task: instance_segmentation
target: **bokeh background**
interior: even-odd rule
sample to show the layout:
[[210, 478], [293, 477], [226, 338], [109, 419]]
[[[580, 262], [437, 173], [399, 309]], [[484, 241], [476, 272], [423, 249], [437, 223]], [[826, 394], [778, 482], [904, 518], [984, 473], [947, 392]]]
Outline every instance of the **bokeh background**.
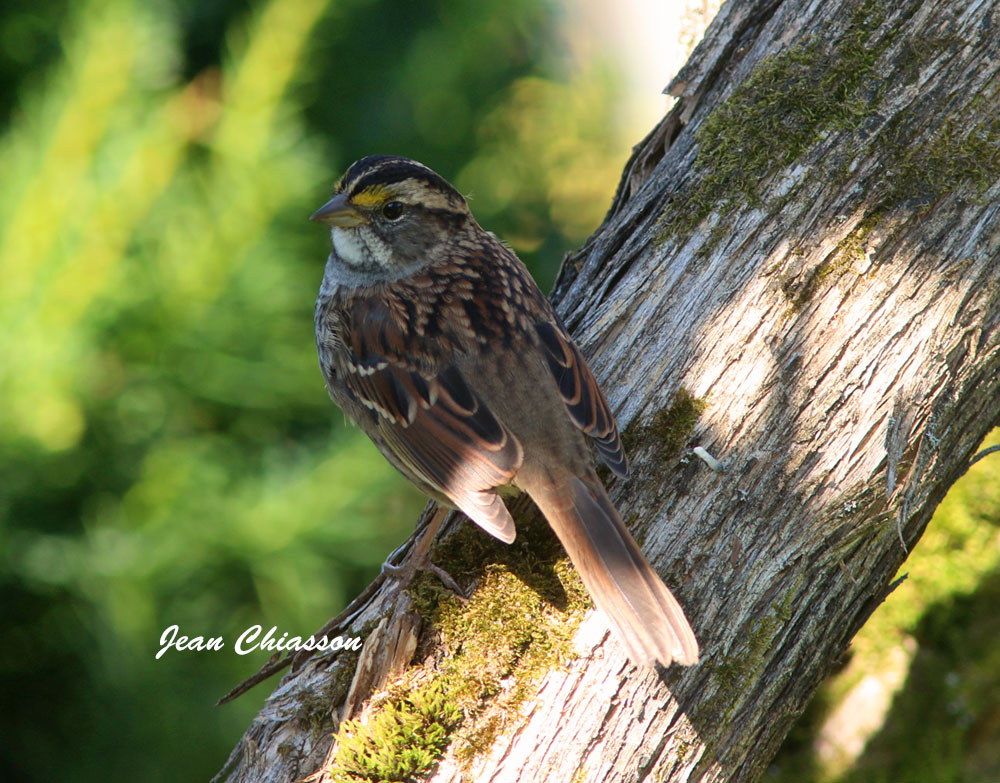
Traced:
[[[272, 686], [266, 685], [220, 709], [214, 701], [265, 661], [266, 655], [236, 656], [232, 641], [251, 624], [307, 634], [345, 606], [410, 529], [423, 501], [340, 416], [327, 397], [314, 359], [312, 308], [329, 238], [307, 219], [348, 163], [372, 151], [405, 154], [430, 164], [467, 194], [480, 221], [515, 247], [545, 289], [564, 255], [600, 224], [629, 151], [669, 105], [660, 93], [715, 3], [593, 0], [86, 0], [7, 0], [0, 8], [0, 629], [0, 780], [204, 780], [216, 772]], [[986, 458], [948, 499], [907, 568], [912, 575], [866, 628], [843, 672], [828, 684], [770, 773], [790, 780], [996, 780], [974, 776], [1000, 767], [1000, 612], [1000, 458]], [[155, 661], [161, 632], [174, 623], [186, 634], [225, 637], [223, 652], [171, 653]], [[963, 777], [924, 777], [913, 737]], [[849, 699], [860, 689], [882, 695], [855, 711]]]

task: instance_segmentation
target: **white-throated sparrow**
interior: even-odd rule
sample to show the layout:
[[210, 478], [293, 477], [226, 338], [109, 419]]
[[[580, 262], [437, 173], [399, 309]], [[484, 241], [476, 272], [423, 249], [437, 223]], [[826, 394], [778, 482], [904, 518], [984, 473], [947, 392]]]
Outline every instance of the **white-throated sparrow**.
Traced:
[[587, 364], [550, 305], [515, 254], [477, 224], [462, 196], [447, 181], [420, 163], [400, 157], [369, 156], [353, 164], [336, 186], [334, 196], [311, 217], [331, 226], [332, 245], [314, 314], [319, 360], [331, 397], [372, 439], [387, 459], [430, 497], [458, 509], [491, 534], [508, 543], [515, 538], [514, 523], [497, 489], [513, 487], [530, 495], [557, 534], [598, 607], [635, 663], [696, 663], [697, 642], [680, 606], [636, 546], [595, 472], [586, 436], [592, 437], [601, 459], [616, 474], [625, 478], [628, 468], [614, 417]]

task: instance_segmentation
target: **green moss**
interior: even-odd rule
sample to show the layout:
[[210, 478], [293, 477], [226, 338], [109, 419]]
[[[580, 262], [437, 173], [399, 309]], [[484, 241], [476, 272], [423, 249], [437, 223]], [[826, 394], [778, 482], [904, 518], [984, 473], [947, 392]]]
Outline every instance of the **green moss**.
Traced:
[[938, 127], [927, 134], [927, 107], [919, 104], [897, 116], [878, 137], [885, 163], [883, 177], [872, 190], [883, 195], [827, 259], [812, 270], [802, 282], [789, 278], [782, 283], [783, 292], [790, 303], [789, 315], [800, 312], [829, 278], [848, 269], [865, 258], [867, 243], [874, 232], [884, 227], [893, 211], [900, 207], [919, 214], [941, 199], [963, 188], [968, 190], [973, 198], [981, 198], [987, 189], [1000, 178], [1000, 118], [995, 117], [989, 108], [995, 97], [995, 87], [992, 94], [981, 93], [962, 110], [945, 118]]
[[422, 617], [426, 619], [432, 618], [436, 615], [440, 601], [448, 594], [448, 590], [434, 573], [428, 570], [421, 570], [416, 573], [406, 589], [411, 601], [411, 608]]
[[793, 278], [786, 278], [782, 283], [782, 291], [785, 297], [790, 303], [787, 315], [800, 312], [813, 297], [823, 282], [834, 272], [842, 270], [844, 266], [834, 260], [838, 256], [834, 255], [810, 270], [804, 281], [800, 282]]
[[838, 245], [834, 255], [841, 260], [844, 265], [848, 265], [865, 260], [867, 253], [867, 241], [872, 233], [881, 223], [883, 216], [882, 212], [874, 212], [864, 217], [858, 224]]
[[[992, 115], [988, 108], [993, 96], [981, 93], [963, 110], [945, 118], [937, 128], [927, 135], [926, 107], [918, 106], [897, 116], [880, 135], [879, 139], [886, 162], [884, 177], [873, 190], [884, 195], [824, 262], [815, 267], [802, 282], [789, 278], [782, 283], [783, 292], [790, 303], [789, 314], [799, 313], [829, 278], [844, 271], [865, 258], [867, 242], [873, 233], [883, 227], [893, 210], [903, 206], [918, 213], [961, 188], [967, 188], [974, 198], [981, 198], [987, 189], [1000, 178], [1000, 119]], [[916, 139], [926, 134], [922, 142]]]
[[[349, 749], [338, 753], [333, 769], [335, 781], [406, 780], [388, 775], [417, 774], [434, 764], [452, 742], [458, 760], [469, 760], [490, 747], [542, 675], [572, 654], [570, 643], [589, 602], [581, 581], [545, 520], [525, 502], [511, 504], [519, 528], [514, 544], [505, 545], [468, 523], [435, 549], [433, 559], [461, 583], [479, 582], [468, 601], [449, 592], [432, 575], [418, 575], [409, 589], [415, 608], [420, 612], [437, 642], [425, 667], [410, 672], [411, 679], [426, 678], [421, 688], [433, 688], [433, 705], [449, 719], [425, 725], [430, 719], [408, 690], [399, 687], [376, 712], [369, 729], [349, 722], [337, 736]], [[433, 733], [434, 742], [414, 745], [407, 737], [414, 730]]]
[[763, 665], [763, 658], [770, 646], [780, 626], [778, 618], [772, 615], [758, 620], [747, 635], [746, 640], [737, 653], [729, 656], [723, 656], [709, 665], [713, 675], [719, 682], [721, 688], [729, 694], [740, 689], [743, 682], [747, 681]]
[[628, 528], [640, 549], [644, 548], [646, 538], [648, 534], [648, 524], [636, 513], [632, 513], [624, 520], [627, 528]]
[[690, 232], [715, 209], [726, 215], [742, 203], [757, 206], [762, 203], [761, 183], [766, 177], [796, 161], [826, 130], [852, 127], [869, 112], [873, 99], [866, 91], [876, 63], [888, 45], [889, 39], [875, 40], [875, 32], [886, 17], [887, 5], [877, 0], [866, 0], [855, 8], [844, 30], [831, 28], [761, 62], [753, 73], [709, 116], [695, 134], [699, 147], [695, 167], [697, 172], [689, 187], [677, 193], [660, 220], [658, 240], [662, 242]]
[[[957, 36], [914, 35], [899, 43], [897, 59], [887, 64], [895, 73], [877, 79], [876, 66], [907, 21], [899, 17], [881, 30], [894, 6], [883, 0], [864, 0], [856, 5], [846, 21], [832, 20], [826, 28], [779, 53], [763, 59], [743, 83], [708, 116], [696, 132], [697, 155], [690, 180], [674, 194], [658, 223], [657, 242], [662, 243], [690, 233], [713, 212], [725, 216], [744, 204], [779, 213], [793, 196], [793, 191], [765, 199], [769, 178], [802, 158], [826, 132], [855, 129], [863, 119], [876, 117], [884, 86], [912, 82], [927, 64], [968, 43]], [[882, 165], [878, 180], [867, 185], [865, 194], [878, 194], [859, 225], [828, 258], [803, 278], [788, 278], [781, 287], [790, 303], [788, 316], [800, 312], [824, 284], [864, 254], [864, 238], [885, 223], [892, 210], [902, 206], [919, 211], [961, 188], [968, 188], [977, 199], [1000, 177], [1000, 123], [994, 107], [997, 88], [993, 85], [959, 110], [940, 105], [942, 97], [932, 93], [895, 117], [885, 128], [856, 139], [856, 146], [876, 145]], [[845, 156], [812, 168], [837, 184], [850, 176], [850, 160]], [[698, 252], [705, 255], [732, 230], [725, 220], [717, 221]], [[902, 12], [911, 15], [917, 6]]]
[[897, 63], [902, 72], [904, 83], [909, 84], [917, 80], [920, 70], [945, 50], [962, 46], [967, 43], [964, 39], [953, 35], [937, 36], [918, 35], [903, 41], [901, 55]]
[[743, 688], [743, 683], [751, 680], [764, 664], [765, 657], [779, 631], [790, 620], [792, 600], [799, 592], [802, 580], [800, 576], [781, 602], [772, 604], [772, 613], [756, 621], [745, 636], [745, 641], [734, 654], [717, 658], [705, 664], [718, 686], [714, 696], [698, 707], [699, 714], [716, 723], [726, 720], [731, 709], [739, 701], [732, 697]]
[[922, 142], [913, 142], [914, 138], [924, 132], [927, 120], [923, 113], [911, 112], [905, 114], [887, 130], [886, 139], [894, 148], [882, 209], [887, 209], [903, 204], [922, 206], [930, 204], [962, 187], [969, 187], [978, 198], [1000, 177], [1000, 121], [989, 108], [996, 91], [994, 87], [992, 95], [980, 94], [962, 111], [949, 116]]
[[314, 740], [334, 725], [332, 711], [334, 702], [330, 700], [328, 695], [325, 691], [317, 692], [304, 688], [298, 695], [299, 708], [296, 714], [296, 720], [301, 727], [309, 730]]
[[658, 411], [647, 424], [640, 424], [637, 420], [633, 420], [623, 434], [622, 439], [626, 452], [631, 452], [640, 447], [651, 447], [655, 460], [661, 463], [676, 457], [684, 446], [705, 408], [705, 401], [695, 397], [682, 387], [673, 396], [670, 405]]
[[[564, 595], [563, 584], [554, 571], [555, 565], [566, 558], [565, 552], [549, 525], [527, 497], [521, 496], [507, 502], [516, 521], [517, 539], [509, 545], [489, 535], [476, 525], [469, 523], [464, 524], [452, 535], [437, 544], [432, 555], [434, 562], [445, 570], [461, 584], [471, 584], [481, 580], [491, 565], [500, 565], [519, 579], [540, 593], [545, 599], [558, 604]], [[441, 586], [438, 580], [433, 579], [420, 590], [427, 607], [453, 595]], [[439, 620], [432, 609], [425, 617], [435, 623]]]
[[442, 681], [431, 681], [403, 695], [395, 695], [379, 708], [367, 724], [345, 720], [338, 733], [338, 747], [331, 773], [332, 780], [342, 783], [355, 783], [359, 781], [410, 781], [431, 769], [449, 743], [452, 731], [461, 720], [461, 714]]
[[453, 674], [476, 681], [470, 696], [490, 695], [496, 683], [510, 675], [523, 661], [530, 661], [533, 669], [546, 669], [564, 659], [569, 651], [565, 644], [575, 632], [577, 622], [590, 604], [578, 575], [567, 558], [554, 563], [551, 574], [555, 584], [548, 590], [527, 584], [503, 566], [493, 565], [488, 568], [480, 588], [467, 604], [454, 603], [441, 617], [440, 628], [444, 643], [461, 654], [454, 659]]
[[809, 302], [826, 280], [851, 268], [853, 264], [864, 261], [866, 254], [866, 243], [871, 234], [881, 223], [885, 214], [885, 208], [880, 208], [862, 219], [855, 227], [837, 246], [827, 259], [812, 269], [803, 281], [788, 277], [782, 283], [782, 292], [790, 304], [787, 316], [800, 312]]
[[[691, 181], [675, 195], [660, 219], [657, 240], [663, 242], [689, 233], [714, 211], [726, 215], [739, 206], [765, 207], [764, 186], [770, 176], [796, 162], [825, 132], [855, 128], [863, 118], [872, 116], [881, 98], [882, 83], [875, 83], [876, 65], [894, 39], [893, 32], [879, 33], [891, 6], [883, 0], [866, 0], [855, 7], [846, 24], [831, 22], [826, 29], [775, 55], [764, 58], [754, 71], [704, 122], [696, 133], [698, 150]], [[926, 137], [928, 120], [943, 113], [919, 101], [895, 118], [874, 140], [885, 160], [883, 179], [868, 191], [885, 194], [838, 251], [800, 284], [785, 284], [792, 312], [799, 312], [825, 280], [859, 254], [863, 238], [897, 205], [924, 206], [967, 185], [979, 196], [1000, 177], [1000, 121], [991, 108], [996, 88], [978, 96], [963, 110], [947, 116], [933, 133]], [[956, 36], [913, 36], [902, 42], [894, 67], [903, 82], [912, 81], [931, 60], [966, 43]], [[720, 220], [700, 252], [708, 252], [730, 229]], [[836, 180], [847, 176], [847, 161], [824, 169]], [[792, 194], [783, 194], [766, 205], [773, 213], [780, 210]]]
[[589, 601], [578, 576], [567, 559], [563, 558], [550, 565], [545, 577], [555, 583], [529, 585], [505, 567], [495, 564], [488, 567], [480, 587], [466, 605], [453, 600], [441, 615], [439, 627], [448, 654], [442, 667], [443, 675], [453, 684], [456, 697], [473, 718], [460, 736], [456, 754], [460, 760], [468, 760], [491, 747], [495, 738], [526, 697], [531, 694], [539, 677], [572, 655], [570, 643]]

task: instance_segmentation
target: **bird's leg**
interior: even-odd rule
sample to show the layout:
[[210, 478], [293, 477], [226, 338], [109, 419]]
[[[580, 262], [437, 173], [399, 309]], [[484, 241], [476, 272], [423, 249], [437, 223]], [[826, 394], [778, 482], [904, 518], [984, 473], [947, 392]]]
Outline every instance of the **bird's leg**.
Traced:
[[432, 562], [429, 555], [432, 543], [450, 509], [438, 505], [426, 526], [417, 537], [409, 553], [401, 565], [392, 565], [388, 559], [382, 564], [382, 573], [399, 581], [403, 590], [408, 586], [418, 571], [427, 570], [435, 574], [444, 585], [459, 596], [464, 598], [464, 592], [450, 575], [443, 569]]

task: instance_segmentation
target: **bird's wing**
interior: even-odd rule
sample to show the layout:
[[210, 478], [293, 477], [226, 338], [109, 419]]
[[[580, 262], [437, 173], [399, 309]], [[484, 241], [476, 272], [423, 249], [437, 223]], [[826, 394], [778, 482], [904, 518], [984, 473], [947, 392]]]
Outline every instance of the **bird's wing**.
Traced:
[[556, 380], [560, 393], [572, 420], [583, 432], [595, 439], [601, 460], [619, 477], [627, 477], [629, 469], [615, 419], [603, 394], [583, 356], [567, 333], [559, 326], [551, 322], [545, 321], [536, 324], [536, 331], [549, 367]]
[[352, 306], [344, 343], [349, 359], [339, 379], [350, 394], [370, 411], [385, 444], [413, 476], [450, 499], [459, 509], [494, 536], [509, 543], [515, 538], [514, 523], [495, 488], [510, 483], [522, 462], [523, 452], [519, 442], [467, 383], [443, 345], [437, 356], [426, 353], [434, 341], [420, 340], [421, 354], [386, 308], [377, 301], [363, 301]]

